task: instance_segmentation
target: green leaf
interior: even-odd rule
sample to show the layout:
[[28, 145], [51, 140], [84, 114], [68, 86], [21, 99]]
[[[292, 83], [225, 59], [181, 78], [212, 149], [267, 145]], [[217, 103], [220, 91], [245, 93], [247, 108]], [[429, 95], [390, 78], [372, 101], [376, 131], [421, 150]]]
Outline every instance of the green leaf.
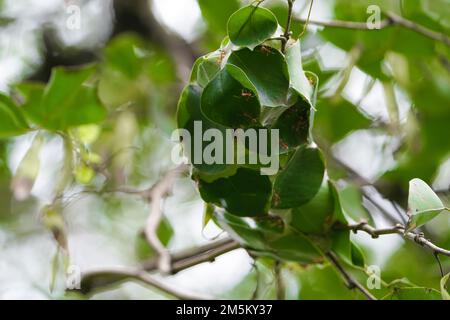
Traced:
[[215, 210], [215, 206], [209, 203], [205, 203], [204, 208], [202, 226], [202, 228], [205, 228], [212, 219], [213, 219]]
[[273, 256], [290, 261], [296, 261], [302, 263], [312, 263], [316, 262], [321, 261], [323, 257], [321, 253], [312, 242], [309, 238], [299, 233], [290, 233], [274, 240], [270, 242], [270, 247], [273, 251]]
[[93, 168], [83, 163], [81, 163], [75, 168], [74, 172], [75, 180], [81, 184], [87, 185], [90, 184], [95, 177], [96, 174]]
[[269, 10], [264, 8], [253, 6], [247, 6], [234, 13], [230, 18], [228, 22], [228, 35], [233, 44], [240, 46], [247, 46], [252, 48], [260, 44], [272, 36], [276, 32], [278, 25], [275, 15]]
[[[191, 141], [183, 141], [184, 146], [191, 152], [185, 150], [185, 154], [199, 171], [206, 174], [215, 175], [223, 174], [229, 172], [227, 175], [234, 173], [233, 166], [224, 164], [212, 163], [214, 164], [207, 164], [201, 161], [195, 161], [195, 122], [201, 122], [203, 131], [213, 127], [222, 131], [224, 137], [225, 135], [225, 127], [211, 122], [201, 111], [200, 106], [200, 101], [202, 93], [202, 89], [197, 85], [191, 84], [184, 89], [179, 101], [177, 115], [178, 128], [187, 130], [191, 136]], [[201, 137], [196, 137], [202, 141], [198, 152], [202, 153], [205, 147], [208, 143], [202, 140]], [[189, 146], [186, 144], [190, 142]]]
[[120, 107], [125, 105], [136, 104], [140, 106], [147, 106], [150, 94], [153, 98], [157, 93], [159, 88], [166, 86], [176, 80], [176, 74], [175, 67], [169, 55], [159, 48], [135, 34], [129, 33], [121, 33], [110, 41], [104, 51], [104, 57], [99, 82], [99, 96], [102, 102], [111, 109]]
[[350, 233], [348, 230], [340, 230], [334, 231], [331, 236], [332, 240], [332, 250], [346, 263], [351, 266], [364, 267], [365, 265], [365, 259], [363, 254], [360, 248], [351, 240]]
[[419, 227], [425, 224], [440, 214], [445, 208], [445, 207], [440, 199], [430, 187], [423, 181], [419, 179], [414, 179], [410, 181], [409, 187], [408, 208], [408, 213], [410, 216], [406, 232]]
[[302, 64], [302, 59], [300, 41], [296, 41], [296, 42], [286, 48], [286, 61], [287, 61], [290, 78], [290, 85], [305, 101], [309, 102], [312, 107], [311, 102], [313, 97], [314, 89], [305, 74]]
[[327, 225], [330, 221], [330, 217], [333, 217], [334, 203], [329, 187], [328, 181], [324, 181], [318, 192], [311, 201], [299, 207], [292, 209], [290, 225], [299, 231], [310, 234], [321, 234], [328, 230]]
[[440, 286], [442, 298], [444, 300], [450, 300], [450, 295], [447, 289], [447, 284], [450, 278], [450, 273], [449, 273], [443, 277], [442, 278], [440, 282]]
[[348, 185], [338, 191], [343, 211], [351, 218], [355, 221], [365, 220], [372, 224], [373, 219], [367, 210], [363, 205], [363, 200], [362, 195], [360, 189], [352, 185]]
[[80, 69], [66, 69], [59, 67], [53, 69], [51, 79], [45, 88], [41, 85], [33, 83], [23, 83], [18, 85], [17, 88], [24, 97], [24, 101], [23, 109], [31, 120], [42, 127], [51, 130], [65, 130], [69, 128], [85, 124], [101, 122], [106, 116], [106, 110], [100, 102], [97, 96], [96, 86], [88, 85], [87, 82], [93, 75], [96, 67], [91, 65]]
[[298, 299], [303, 300], [346, 300], [365, 299], [365, 297], [360, 294], [348, 289], [333, 267], [327, 264], [326, 265], [318, 264], [305, 268], [299, 268], [295, 270], [298, 278], [298, 287], [299, 285]]
[[260, 175], [259, 171], [242, 168], [237, 170], [236, 174], [227, 178], [222, 178], [210, 183], [200, 180], [199, 183], [199, 190], [202, 197], [205, 202], [209, 202], [225, 209], [232, 214], [243, 217], [253, 217], [267, 214], [269, 202], [271, 196], [272, 188], [271, 182], [267, 176]]
[[300, 147], [291, 158], [284, 169], [280, 172], [275, 181], [274, 188], [274, 194], [272, 200], [272, 206], [275, 208], [285, 209], [298, 207], [312, 200], [319, 190], [322, 184], [325, 170], [324, 163], [319, 149], [310, 147]]
[[98, 290], [105, 289], [105, 288], [115, 286], [134, 277], [130, 274], [111, 271], [99, 271], [95, 272], [85, 275], [82, 279], [80, 286], [80, 290], [82, 294], [90, 294]]
[[[155, 254], [154, 250], [149, 244], [147, 240], [144, 232], [142, 232], [137, 235], [135, 243], [135, 251], [137, 257], [140, 261], [152, 258]], [[167, 219], [163, 219], [160, 224], [157, 230], [157, 236], [158, 238], [164, 246], [168, 245], [174, 234], [174, 231], [170, 223]]]
[[201, 98], [201, 109], [205, 116], [216, 123], [232, 128], [243, 128], [258, 124], [258, 120], [261, 108], [255, 92], [251, 86], [247, 83], [242, 83], [236, 79], [245, 78], [245, 74], [238, 68], [232, 65], [227, 65], [226, 68], [222, 69], [212, 81], [205, 88]]
[[344, 225], [348, 224], [348, 223], [343, 207], [341, 203], [341, 198], [337, 188], [334, 182], [328, 179], [328, 183], [333, 196], [334, 202], [334, 217], [333, 222], [338, 222]]
[[253, 220], [255, 221], [257, 229], [258, 229], [265, 232], [276, 234], [281, 234], [283, 233], [285, 229], [285, 225], [283, 219], [278, 216], [270, 215], [267, 215], [263, 216], [259, 216], [254, 218]]
[[299, 99], [296, 103], [281, 114], [271, 127], [273, 129], [278, 129], [279, 133], [280, 153], [288, 152], [304, 143], [308, 141], [310, 126], [310, 105], [301, 99]]
[[417, 287], [406, 287], [404, 288], [395, 288], [392, 293], [387, 296], [382, 299], [384, 300], [441, 300], [441, 294], [436, 290], [431, 288]]
[[252, 228], [246, 220], [240, 217], [225, 212], [223, 213], [216, 213], [215, 218], [218, 225], [244, 246], [248, 247], [253, 249], [262, 251], [267, 250], [267, 242], [262, 232], [258, 229]]
[[13, 136], [20, 135], [28, 131], [28, 126], [22, 114], [20, 109], [16, 107], [9, 97], [2, 94], [0, 94], [0, 139]]
[[359, 267], [364, 267], [365, 265], [365, 258], [363, 252], [358, 245], [357, 245], [353, 242], [351, 242], [351, 256], [352, 264]]
[[257, 90], [260, 101], [263, 106], [274, 107], [282, 106], [287, 104], [289, 85], [289, 75], [286, 61], [281, 53], [277, 50], [273, 48], [265, 46], [261, 46], [256, 48], [252, 51], [248, 49], [243, 49], [232, 53], [227, 62], [236, 66], [243, 70], [248, 78]]
[[199, 63], [197, 71], [197, 80], [198, 84], [204, 88], [215, 77], [220, 70], [220, 65], [219, 61], [220, 57], [216, 56], [213, 56], [209, 57], [204, 57], [202, 62]]

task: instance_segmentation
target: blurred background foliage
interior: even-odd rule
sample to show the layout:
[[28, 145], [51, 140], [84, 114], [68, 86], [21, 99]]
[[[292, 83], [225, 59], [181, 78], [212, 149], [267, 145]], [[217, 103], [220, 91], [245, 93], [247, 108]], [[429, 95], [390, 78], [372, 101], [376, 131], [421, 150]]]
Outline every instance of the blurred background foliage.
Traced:
[[[59, 1], [2, 0], [0, 4], [0, 183], [0, 298], [84, 298], [64, 292], [64, 264], [78, 265], [83, 271], [95, 268], [136, 264], [154, 255], [142, 236], [149, 205], [138, 196], [109, 191], [124, 187], [142, 190], [151, 186], [172, 167], [170, 134], [175, 127], [176, 103], [196, 58], [217, 48], [226, 34], [226, 23], [230, 15], [250, 1], [217, 0], [73, 0]], [[448, 206], [450, 177], [450, 47], [399, 25], [372, 31], [318, 26], [311, 22], [302, 38], [304, 69], [316, 73], [320, 81], [314, 132], [315, 139], [326, 154], [330, 176], [338, 181], [344, 207], [353, 220], [372, 219], [377, 226], [389, 226], [403, 219], [409, 180], [418, 177], [429, 183]], [[276, 296], [273, 261], [253, 260], [243, 249], [222, 255], [216, 262], [194, 267], [163, 280], [189, 290], [229, 298], [272, 298]], [[385, 283], [397, 280], [396, 289], [374, 292], [378, 297], [399, 298], [429, 298], [434, 293], [420, 289], [413, 293], [401, 289], [401, 279], [422, 287], [439, 289], [440, 271], [434, 256], [413, 243], [406, 243], [395, 235], [374, 240], [359, 234], [353, 237], [363, 249], [368, 264], [380, 266]], [[450, 2], [446, 0], [321, 0], [314, 3], [311, 21], [339, 20], [364, 22], [368, 19], [367, 7], [377, 4], [384, 12], [393, 12], [439, 33], [450, 35]], [[224, 234], [212, 223], [202, 227], [203, 205], [190, 179], [185, 177], [177, 181], [174, 191], [164, 204], [165, 220], [157, 234], [171, 251], [195, 247]], [[300, 266], [288, 264], [281, 273], [286, 285], [286, 297], [292, 299], [360, 299], [360, 295], [347, 289], [329, 265]], [[96, 294], [92, 298], [166, 298], [158, 291], [133, 283], [125, 283], [112, 290]], [[450, 248], [450, 218], [445, 214], [422, 229], [439, 247]], [[302, 32], [310, 1], [296, 0], [293, 37]], [[17, 115], [4, 112], [4, 105], [20, 101], [35, 124], [31, 128]], [[286, 0], [266, 0], [263, 5], [273, 10], [282, 26], [287, 18]], [[73, 16], [72, 6], [80, 7], [80, 28], [68, 28], [68, 20]], [[442, 268], [449, 273], [450, 259], [441, 257]], [[8, 128], [3, 120], [13, 116], [16, 126]], [[355, 276], [365, 282], [364, 274], [355, 272]]]

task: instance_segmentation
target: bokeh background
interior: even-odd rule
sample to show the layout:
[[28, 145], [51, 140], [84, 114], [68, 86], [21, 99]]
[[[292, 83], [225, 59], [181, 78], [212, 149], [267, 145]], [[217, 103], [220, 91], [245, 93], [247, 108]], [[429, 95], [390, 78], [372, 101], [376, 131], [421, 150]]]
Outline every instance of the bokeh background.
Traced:
[[[64, 222], [71, 264], [79, 266], [82, 271], [109, 267], [135, 265], [153, 255], [140, 236], [148, 214], [148, 204], [137, 196], [97, 192], [105, 187], [126, 186], [141, 189], [149, 187], [174, 165], [170, 159], [171, 148], [170, 135], [174, 129], [177, 100], [196, 58], [216, 49], [225, 35], [228, 16], [249, 1], [229, 0], [44, 0], [2, 0], [0, 4], [0, 91], [11, 95], [15, 84], [25, 81], [47, 82], [54, 66], [78, 66], [90, 63], [99, 64], [98, 95], [109, 111], [105, 122], [73, 129], [89, 162], [74, 167], [76, 180], [64, 193], [59, 214]], [[408, 180], [418, 177], [428, 182], [448, 205], [450, 181], [450, 47], [399, 26], [377, 31], [367, 31], [326, 28], [311, 24], [302, 39], [304, 69], [318, 73], [320, 84], [315, 127], [316, 140], [327, 156], [331, 177], [338, 180], [345, 207], [355, 221], [366, 218], [381, 227], [404, 221]], [[43, 131], [36, 131], [15, 138], [0, 140], [0, 299], [85, 299], [81, 295], [65, 293], [63, 258], [41, 209], [54, 200], [57, 180], [64, 172], [64, 143], [60, 135]], [[275, 298], [274, 273], [263, 263], [257, 263], [241, 248], [219, 257], [215, 262], [202, 264], [162, 280], [186, 290], [222, 298], [250, 299], [258, 287], [258, 298]], [[394, 235], [374, 240], [360, 234], [353, 236], [363, 248], [369, 264], [379, 266], [386, 281], [406, 278], [419, 286], [439, 289], [440, 269], [432, 254]], [[366, 22], [368, 5], [375, 4], [443, 34], [450, 35], [450, 2], [446, 0], [353, 0], [321, 0], [314, 3], [311, 20], [320, 21], [341, 20]], [[192, 181], [188, 177], [178, 179], [172, 194], [164, 203], [165, 227], [162, 237], [171, 251], [194, 247], [225, 236], [214, 224], [202, 225], [203, 205]], [[283, 272], [289, 299], [351, 299], [356, 297], [327, 265], [301, 266], [288, 265]], [[93, 299], [140, 299], [169, 298], [160, 292], [137, 283], [128, 282], [93, 295]], [[450, 248], [450, 217], [443, 214], [422, 231], [439, 246]], [[266, 0], [263, 5], [272, 8], [283, 26], [287, 14], [285, 0]], [[309, 1], [296, 0], [295, 15], [300, 21], [307, 17]], [[80, 9], [80, 26], [73, 29], [74, 6]], [[293, 27], [294, 35], [300, 34], [304, 23], [295, 20]], [[450, 261], [442, 257], [443, 269], [449, 271]]]

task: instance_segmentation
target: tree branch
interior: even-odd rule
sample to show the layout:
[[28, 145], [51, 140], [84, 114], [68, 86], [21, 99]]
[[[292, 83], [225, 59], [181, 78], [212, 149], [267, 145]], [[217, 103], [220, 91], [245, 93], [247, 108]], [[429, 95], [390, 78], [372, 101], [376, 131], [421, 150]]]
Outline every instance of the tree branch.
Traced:
[[[230, 238], [225, 238], [225, 239], [214, 242], [195, 249], [186, 250], [178, 253], [171, 256], [172, 265], [171, 268], [171, 274], [175, 274], [183, 270], [205, 262], [213, 262], [215, 258], [223, 254], [241, 247], [238, 243]], [[154, 271], [158, 269], [158, 259], [152, 259], [143, 263], [141, 267], [143, 270], [150, 271]]]
[[148, 242], [158, 255], [158, 267], [161, 273], [165, 274], [170, 273], [171, 265], [171, 257], [169, 252], [161, 242], [157, 236], [157, 232], [163, 217], [162, 204], [163, 199], [171, 190], [178, 175], [186, 169], [182, 166], [170, 171], [148, 191], [148, 200], [151, 201], [150, 209], [150, 213], [147, 220], [145, 230], [145, 235]]
[[358, 22], [338, 20], [325, 21], [309, 20], [295, 17], [293, 21], [299, 22], [304, 24], [308, 22], [308, 23], [313, 25], [326, 27], [346, 29], [369, 31], [383, 29], [393, 24], [389, 19], [382, 20], [379, 29], [369, 29], [366, 22]]
[[418, 244], [431, 250], [433, 253], [448, 256], [450, 257], [450, 251], [439, 247], [426, 238], [422, 233], [418, 233], [410, 232], [405, 233], [405, 226], [399, 224], [393, 227], [389, 228], [379, 229], [375, 229], [366, 222], [364, 221], [357, 224], [351, 225], [347, 227], [355, 233], [359, 231], [365, 232], [372, 236], [375, 239], [382, 235], [395, 234], [401, 235], [405, 238]]
[[276, 262], [275, 260], [274, 270], [274, 274], [276, 285], [276, 294], [277, 300], [284, 300], [285, 298], [285, 289], [284, 282], [282, 276], [282, 265], [281, 261], [277, 260]]
[[[200, 299], [200, 297], [180, 292], [177, 290], [162, 283], [148, 273], [154, 271], [159, 271], [159, 259], [155, 258], [144, 262], [140, 267], [120, 268], [104, 269], [83, 273], [81, 281], [81, 292], [86, 294], [100, 287], [104, 287], [113, 285], [128, 279], [134, 279], [152, 286], [180, 299]], [[241, 247], [238, 243], [230, 238], [226, 238], [219, 241], [207, 244], [195, 249], [189, 249], [172, 255], [170, 259], [172, 263], [171, 272], [173, 274], [205, 262], [212, 262], [217, 257], [225, 253], [232, 251]]]
[[114, 268], [112, 269], [107, 269], [95, 271], [92, 271], [84, 275], [81, 282], [81, 292], [85, 294], [90, 293], [95, 289], [107, 287], [129, 279], [133, 279], [150, 286], [153, 287], [174, 297], [181, 300], [210, 300], [212, 297], [189, 293], [162, 282], [146, 272], [137, 268]]
[[282, 46], [281, 51], [284, 53], [286, 49], [286, 45], [290, 38], [291, 34], [290, 28], [291, 28], [292, 19], [293, 11], [293, 7], [295, 0], [287, 0], [288, 4], [288, 15], [286, 24], [285, 31], [281, 38], [282, 38]]
[[412, 21], [406, 19], [392, 12], [387, 12], [386, 14], [391, 22], [391, 25], [398, 25], [406, 28], [423, 35], [429, 38], [443, 43], [448, 46], [450, 46], [450, 38], [444, 34], [431, 30], [423, 26]]
[[375, 296], [374, 296], [362, 285], [351, 276], [343, 267], [340, 263], [336, 256], [332, 252], [328, 252], [326, 255], [327, 257], [330, 261], [335, 267], [337, 271], [341, 274], [345, 281], [348, 288], [352, 290], [352, 289], [356, 289], [358, 290], [370, 300], [377, 300]]
[[434, 31], [423, 26], [417, 23], [402, 17], [392, 12], [386, 12], [387, 18], [381, 21], [379, 28], [375, 29], [370, 29], [366, 22], [358, 22], [338, 20], [328, 21], [322, 21], [308, 20], [299, 18], [295, 18], [295, 21], [302, 23], [307, 23], [319, 26], [335, 28], [339, 28], [348, 29], [368, 31], [379, 30], [394, 26], [399, 26], [403, 27], [420, 34], [433, 40], [441, 42], [450, 47], [450, 38], [444, 34]]

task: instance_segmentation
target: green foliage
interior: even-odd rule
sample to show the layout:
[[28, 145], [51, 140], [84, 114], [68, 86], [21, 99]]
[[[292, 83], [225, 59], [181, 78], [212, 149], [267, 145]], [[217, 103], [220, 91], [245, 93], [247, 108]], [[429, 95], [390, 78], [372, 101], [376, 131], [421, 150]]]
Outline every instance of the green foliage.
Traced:
[[141, 38], [136, 35], [126, 33], [114, 38], [105, 49], [101, 75], [99, 81], [99, 96], [102, 102], [109, 108], [116, 108], [125, 106], [131, 104], [139, 106], [146, 103], [151, 92], [149, 92], [149, 86], [160, 87], [171, 84], [175, 78], [174, 74], [175, 70], [174, 66], [168, 55], [157, 47], [147, 43]]
[[19, 135], [24, 133], [28, 130], [28, 126], [21, 112], [10, 99], [10, 98], [0, 93], [0, 138], [4, 138], [12, 136]]
[[410, 181], [408, 204], [409, 215], [410, 213], [410, 219], [407, 230], [411, 230], [420, 227], [440, 214], [445, 208], [441, 200], [425, 182], [419, 179], [414, 179]]
[[[142, 232], [137, 235], [135, 242], [135, 250], [138, 260], [142, 261], [151, 258], [155, 256], [155, 252], [153, 248], [149, 245], [144, 232]], [[163, 219], [157, 231], [157, 236], [158, 238], [164, 246], [168, 245], [174, 234], [174, 231], [170, 223], [167, 219]]]
[[[199, 58], [193, 67], [190, 82], [181, 96], [178, 107], [178, 126], [194, 134], [193, 121], [202, 121], [203, 129], [214, 128], [221, 132], [226, 128], [235, 129], [263, 128], [279, 130], [280, 140], [279, 150], [270, 150], [269, 141], [266, 148], [281, 157], [281, 170], [269, 177], [260, 174], [261, 164], [199, 164], [193, 161], [194, 143], [183, 141], [195, 168], [193, 178], [197, 183], [202, 199], [207, 203], [208, 215], [212, 214], [217, 224], [223, 228], [245, 246], [259, 255], [306, 263], [323, 262], [323, 253], [334, 248], [351, 264], [355, 261], [356, 265], [364, 265], [362, 256], [350, 240], [349, 231], [343, 230], [335, 231], [336, 223], [346, 223], [335, 187], [325, 179], [325, 164], [320, 150], [312, 144], [310, 133], [314, 104], [316, 100], [318, 82], [317, 75], [303, 71], [300, 41], [289, 42], [285, 52], [281, 52], [276, 44], [269, 39], [275, 31], [251, 27], [257, 23], [264, 23], [264, 16], [258, 15], [268, 10], [257, 7], [246, 7], [231, 17], [229, 23], [229, 36], [235, 47], [230, 47], [225, 39], [219, 50]], [[247, 156], [257, 150], [250, 150], [249, 145], [245, 144]], [[199, 151], [203, 152], [209, 148], [204, 143]]]
[[96, 87], [88, 82], [92, 77], [96, 69], [94, 65], [75, 70], [70, 70], [61, 68], [57, 68], [53, 70], [52, 76], [47, 86], [40, 85], [33, 83], [23, 83], [17, 86], [18, 91], [23, 95], [24, 103], [22, 107], [29, 118], [40, 127], [54, 131], [63, 130], [80, 125], [99, 122], [105, 118], [106, 114], [106, 110], [98, 99]]
[[[289, 78], [287, 63], [282, 54], [276, 49], [266, 46], [258, 46], [252, 51], [249, 49], [243, 49], [233, 52], [228, 59], [228, 63], [240, 67], [257, 90], [260, 101], [263, 106], [272, 107], [277, 107], [286, 105], [288, 100]], [[266, 66], [263, 68], [260, 66]]]
[[384, 297], [383, 300], [440, 300], [440, 294], [438, 290], [433, 289], [418, 287], [417, 288], [413, 287], [406, 288], [397, 288], [390, 294]]
[[267, 214], [268, 205], [272, 191], [272, 186], [268, 177], [260, 175], [258, 171], [243, 168], [238, 170], [236, 174], [228, 178], [222, 178], [210, 183], [199, 181], [199, 188], [202, 198], [207, 202], [221, 206], [230, 213], [239, 216], [258, 216]]
[[294, 208], [309, 202], [318, 192], [323, 180], [324, 174], [324, 164], [319, 150], [314, 148], [300, 147], [292, 157], [276, 178], [274, 186], [274, 194], [272, 203], [275, 208], [285, 209], [288, 208]]
[[[206, 117], [215, 122], [230, 128], [235, 128], [248, 127], [252, 125], [256, 125], [261, 111], [261, 107], [253, 89], [249, 84], [241, 80], [246, 78], [242, 70], [232, 65], [227, 65], [224, 69], [219, 72], [208, 84], [205, 88], [202, 95], [201, 102], [202, 110]], [[200, 71], [203, 64], [201, 64], [198, 69]]]
[[238, 46], [247, 46], [252, 48], [269, 38], [274, 34], [278, 26], [277, 20], [275, 16], [271, 11], [264, 8], [253, 6], [249, 6], [241, 9], [234, 13], [230, 18], [228, 22], [228, 34], [231, 41]]

